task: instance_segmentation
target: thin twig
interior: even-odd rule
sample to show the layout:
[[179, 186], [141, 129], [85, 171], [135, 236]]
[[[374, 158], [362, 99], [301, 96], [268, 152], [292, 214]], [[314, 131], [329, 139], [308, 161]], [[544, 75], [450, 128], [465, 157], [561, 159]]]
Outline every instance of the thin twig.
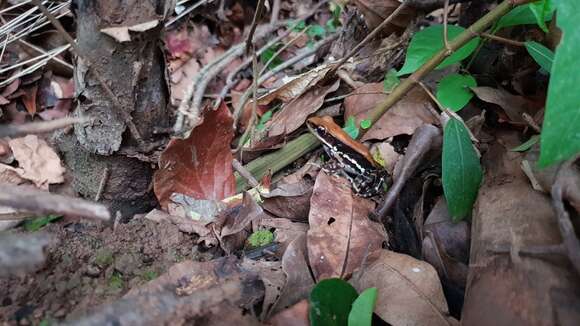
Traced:
[[522, 42], [513, 40], [494, 35], [495, 34], [485, 33], [479, 33], [480, 36], [485, 38], [491, 40], [509, 45], [520, 47], [524, 47], [526, 43]]
[[448, 24], [449, 4], [449, 0], [445, 0], [444, 4], [443, 23], [443, 36], [445, 48], [451, 53], [451, 49], [449, 45], [448, 34]]
[[396, 18], [401, 11], [406, 8], [407, 4], [406, 1], [398, 6], [389, 16], [370, 33], [358, 44], [345, 56], [328, 72], [325, 78], [331, 78], [342, 65], [353, 56], [364, 46], [371, 40], [386, 26], [395, 18]]
[[235, 158], [232, 162], [232, 166], [235, 171], [242, 177], [246, 180], [251, 187], [256, 187], [260, 184], [258, 182], [247, 169], [245, 169], [241, 163], [236, 159]]
[[[314, 44], [313, 47], [304, 52], [303, 52], [279, 65], [269, 71], [259, 78], [258, 83], [258, 87], [267, 80], [273, 76], [277, 73], [289, 67], [302, 60], [315, 54], [321, 47], [337, 38], [339, 34], [334, 34]], [[243, 108], [248, 100], [251, 93], [250, 89], [245, 91], [242, 95], [236, 108], [234, 112], [234, 126], [236, 126]]]
[[[185, 130], [185, 117], [188, 117], [188, 127], [193, 128], [201, 121], [201, 105], [206, 88], [210, 81], [221, 71], [237, 57], [243, 54], [245, 44], [241, 43], [232, 47], [219, 57], [204, 67], [198, 72], [188, 88], [178, 108], [176, 121], [174, 125], [174, 133], [181, 136]], [[281, 22], [277, 25], [267, 26], [255, 36], [261, 38], [275, 30], [286, 22]]]
[[67, 117], [50, 121], [35, 122], [18, 125], [11, 124], [7, 125], [0, 125], [0, 138], [7, 137], [21, 137], [30, 134], [39, 134], [51, 132], [60, 129], [65, 128], [74, 124], [81, 124], [89, 120], [85, 118], [73, 117]]
[[252, 92], [252, 99], [253, 97], [251, 117], [247, 127], [243, 134], [237, 147], [234, 151], [235, 154], [240, 151], [243, 147], [248, 139], [252, 139], [253, 129], [254, 131], [254, 125], [257, 118], [257, 93], [258, 75], [257, 56], [254, 51], [253, 56], [253, 62], [252, 69], [253, 73]]
[[103, 173], [99, 184], [98, 190], [95, 196], [95, 202], [97, 202], [100, 200], [105, 188], [107, 182], [109, 178], [110, 170], [108, 166], [107, 166], [103, 169]]
[[40, 0], [31, 0], [32, 3], [39, 8], [44, 15], [49, 19], [52, 24], [71, 46], [71, 48], [75, 54], [87, 63], [100, 85], [108, 96], [114, 107], [113, 111], [117, 111], [119, 113], [129, 129], [133, 137], [141, 148], [145, 148], [146, 146], [142, 138], [129, 113], [124, 110], [124, 108], [119, 101], [117, 97], [108, 85], [105, 80], [92, 63], [92, 61], [80, 48], [71, 36], [66, 31], [62, 25], [47, 9], [41, 2]]
[[258, 75], [259, 76], [263, 75], [268, 68], [271, 64], [281, 53], [287, 49], [302, 36], [305, 35], [310, 28], [310, 26], [308, 26], [302, 31], [292, 39], [288, 42], [286, 43], [272, 55], [270, 59], [265, 63], [263, 67], [260, 71]]
[[103, 205], [83, 199], [54, 194], [39, 190], [30, 187], [16, 186], [5, 184], [0, 184], [0, 205], [39, 214], [59, 214], [63, 215], [84, 217], [93, 219], [106, 221], [110, 219], [110, 214], [107, 208]]
[[252, 49], [253, 42], [253, 38], [255, 31], [257, 27], [258, 21], [261, 17], [263, 11], [265, 7], [265, 0], [258, 0], [254, 14], [252, 22], [248, 36], [247, 35], [245, 50], [246, 54], [249, 54]]

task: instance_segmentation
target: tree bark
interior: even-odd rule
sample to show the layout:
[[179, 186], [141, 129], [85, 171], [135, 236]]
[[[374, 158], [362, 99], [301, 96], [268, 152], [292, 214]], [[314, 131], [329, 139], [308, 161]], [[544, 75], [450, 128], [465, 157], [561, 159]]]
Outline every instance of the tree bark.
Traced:
[[[120, 210], [123, 216], [146, 210], [155, 204], [155, 198], [152, 192], [152, 164], [157, 162], [157, 157], [154, 153], [155, 144], [162, 144], [164, 139], [154, 133], [154, 128], [170, 128], [173, 118], [167, 107], [168, 99], [168, 90], [166, 81], [163, 52], [160, 47], [160, 40], [166, 8], [166, 0], [75, 0], [72, 5], [77, 21], [77, 42], [81, 54], [77, 59], [75, 70], [75, 87], [78, 104], [75, 115], [88, 118], [89, 122], [75, 126], [74, 134], [61, 135], [57, 142], [74, 177], [73, 185], [76, 191], [85, 196], [93, 198], [99, 193], [104, 202], [110, 204], [112, 211]], [[117, 28], [117, 30], [155, 21], [144, 31], [128, 31], [131, 40], [122, 42], [103, 32], [104, 29]], [[116, 97], [116, 104], [101, 85], [99, 79], [104, 80]], [[131, 119], [138, 131], [138, 136], [127, 127]]]

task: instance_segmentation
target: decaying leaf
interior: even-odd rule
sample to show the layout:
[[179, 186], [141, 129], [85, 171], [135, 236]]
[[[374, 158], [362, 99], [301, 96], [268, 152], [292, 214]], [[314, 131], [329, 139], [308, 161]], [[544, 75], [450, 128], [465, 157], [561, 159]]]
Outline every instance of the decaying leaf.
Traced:
[[299, 128], [305, 122], [309, 115], [317, 111], [322, 105], [327, 94], [337, 90], [339, 85], [338, 79], [336, 82], [330, 85], [323, 85], [325, 86], [316, 85], [309, 89], [283, 107], [281, 111], [275, 115], [271, 121], [267, 124], [267, 128], [269, 128], [268, 137], [274, 137], [289, 134]]
[[282, 263], [278, 261], [257, 261], [246, 258], [242, 260], [241, 267], [248, 271], [258, 274], [265, 286], [265, 293], [261, 311], [260, 319], [263, 320], [268, 317], [273, 306], [278, 299], [280, 295], [282, 288], [286, 282], [286, 276], [282, 269]]
[[[306, 91], [311, 87], [317, 84], [320, 80], [324, 78], [326, 74], [334, 65], [323, 65], [295, 77], [291, 80], [286, 82], [280, 87], [261, 97], [257, 101], [259, 105], [266, 105], [275, 100], [279, 100], [285, 103], [288, 103], [295, 99]], [[251, 103], [247, 104], [251, 106]]]
[[394, 325], [454, 325], [458, 322], [449, 316], [447, 305], [437, 273], [431, 265], [407, 255], [400, 254], [386, 250], [377, 251], [376, 261], [364, 267], [353, 275], [352, 282], [356, 289], [360, 292], [367, 288], [374, 287], [378, 288], [378, 296], [375, 309], [375, 313], [388, 323]]
[[[432, 106], [431, 101], [428, 96], [422, 89], [417, 87], [411, 91], [384, 114], [371, 128], [364, 136], [361, 140], [382, 139], [402, 134], [412, 135], [416, 128], [424, 124], [438, 124], [438, 119], [429, 110]], [[345, 120], [352, 116], [356, 118], [357, 126], [368, 117], [377, 104], [385, 100], [388, 95], [383, 92], [383, 83], [367, 84], [357, 89], [348, 97], [344, 100], [345, 112]]]
[[[401, 2], [394, 0], [356, 0], [354, 2], [364, 16], [366, 24], [369, 30], [373, 30], [383, 22], [397, 7], [401, 5]], [[411, 8], [407, 7], [394, 18], [392, 22], [385, 27], [382, 32], [386, 34], [389, 34], [396, 31], [400, 31], [407, 27], [411, 20], [415, 17], [415, 11]]]
[[321, 170], [316, 180], [311, 201], [311, 208], [309, 218], [310, 229], [307, 234], [308, 244], [308, 255], [311, 267], [317, 280], [333, 277], [344, 277], [350, 275], [354, 269], [358, 268], [370, 253], [382, 247], [383, 242], [387, 240], [386, 233], [380, 224], [372, 222], [368, 219], [368, 215], [374, 208], [374, 203], [369, 200], [353, 195], [347, 180], [343, 178], [329, 175]]
[[526, 123], [522, 117], [522, 114], [526, 113], [528, 114], [532, 113], [532, 102], [521, 96], [513, 95], [501, 88], [483, 87], [475, 87], [471, 88], [478, 98], [483, 101], [495, 104], [501, 107], [505, 112], [511, 122], [520, 123]]
[[284, 253], [289, 244], [294, 240], [299, 237], [306, 234], [309, 225], [305, 223], [293, 222], [291, 220], [284, 218], [264, 218], [259, 221], [259, 228], [262, 229], [271, 230], [273, 229], [275, 241], [280, 244], [279, 252]]
[[154, 177], [154, 191], [163, 208], [168, 206], [170, 196], [174, 193], [181, 193], [197, 199], [211, 199], [220, 200], [235, 194], [235, 180], [232, 167], [233, 156], [229, 147], [233, 137], [233, 120], [226, 105], [222, 104], [216, 111], [210, 110], [205, 114], [204, 122], [193, 130], [187, 139], [172, 139], [160, 158], [159, 168]]
[[8, 142], [15, 158], [19, 164], [17, 171], [22, 178], [32, 181], [38, 187], [46, 189], [49, 184], [62, 183], [64, 179], [65, 168], [62, 165], [60, 158], [52, 148], [43, 139], [39, 139], [36, 135], [29, 135], [25, 137], [13, 139]]
[[262, 207], [270, 213], [278, 217], [289, 219], [293, 221], [305, 221], [307, 220], [310, 207], [310, 199], [312, 192], [312, 182], [303, 179], [295, 183], [291, 183], [279, 182], [274, 189], [267, 194], [263, 194], [263, 202]]
[[289, 245], [282, 258], [282, 268], [286, 275], [286, 282], [278, 300], [272, 309], [272, 314], [288, 308], [301, 300], [306, 299], [315, 283], [311, 275], [308, 262], [306, 243], [306, 235], [301, 235], [292, 241]]

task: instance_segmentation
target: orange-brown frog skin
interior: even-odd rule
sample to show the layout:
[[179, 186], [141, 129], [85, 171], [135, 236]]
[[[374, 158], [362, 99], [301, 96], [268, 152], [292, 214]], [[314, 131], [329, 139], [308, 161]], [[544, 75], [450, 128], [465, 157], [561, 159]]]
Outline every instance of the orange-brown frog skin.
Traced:
[[363, 197], [371, 197], [380, 194], [383, 190], [388, 178], [388, 173], [376, 164], [371, 155], [367, 147], [361, 143], [354, 140], [335, 123], [331, 117], [325, 116], [323, 117], [312, 117], [308, 119], [307, 124], [310, 131], [321, 141], [326, 152], [330, 158], [335, 159], [338, 164], [339, 169], [335, 168], [333, 172], [338, 172], [349, 180], [355, 193]]

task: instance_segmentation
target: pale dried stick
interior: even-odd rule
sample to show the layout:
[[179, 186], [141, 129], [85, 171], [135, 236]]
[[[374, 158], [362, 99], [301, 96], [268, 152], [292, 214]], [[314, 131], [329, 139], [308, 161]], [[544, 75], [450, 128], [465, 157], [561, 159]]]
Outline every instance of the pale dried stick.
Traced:
[[50, 132], [55, 130], [64, 128], [70, 126], [74, 124], [79, 124], [87, 121], [87, 118], [71, 117], [66, 117], [60, 119], [49, 121], [35, 122], [18, 125], [11, 124], [7, 125], [0, 125], [0, 138], [7, 137], [21, 137], [30, 134], [40, 134]]

